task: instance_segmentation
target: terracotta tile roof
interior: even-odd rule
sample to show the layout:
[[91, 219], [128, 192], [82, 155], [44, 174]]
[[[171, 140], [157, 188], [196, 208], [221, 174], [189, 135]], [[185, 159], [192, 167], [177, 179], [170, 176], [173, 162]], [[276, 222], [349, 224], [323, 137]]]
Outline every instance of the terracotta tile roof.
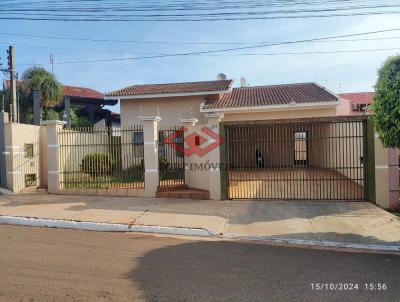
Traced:
[[369, 104], [373, 103], [373, 101], [375, 93], [373, 92], [360, 92], [356, 93], [346, 93], [338, 94], [339, 97], [346, 99], [350, 101], [354, 104]]
[[217, 80], [213, 81], [190, 82], [180, 83], [154, 84], [138, 85], [134, 85], [115, 91], [106, 94], [107, 97], [128, 96], [140, 96], [166, 94], [181, 94], [188, 93], [215, 92], [228, 91], [233, 84], [233, 80]]
[[332, 102], [337, 101], [337, 97], [322, 87], [314, 83], [300, 83], [296, 84], [286, 84], [280, 85], [260, 86], [248, 87], [234, 88], [231, 93], [223, 94], [220, 99], [208, 100], [202, 109], [225, 108], [245, 107], [258, 106], [275, 105], [288, 104], [293, 101], [298, 103]]
[[[64, 85], [64, 94], [65, 96], [81, 98], [102, 99], [104, 99], [104, 94], [101, 93], [95, 90], [89, 88], [81, 87], [74, 86]], [[8, 88], [10, 85], [10, 80], [5, 80], [4, 83], [4, 88]], [[18, 80], [18, 85], [23, 86], [27, 84], [24, 80], [20, 80], [19, 82]]]
[[83, 98], [99, 99], [103, 99], [105, 95], [95, 90], [88, 88], [64, 85], [64, 94], [65, 96]]

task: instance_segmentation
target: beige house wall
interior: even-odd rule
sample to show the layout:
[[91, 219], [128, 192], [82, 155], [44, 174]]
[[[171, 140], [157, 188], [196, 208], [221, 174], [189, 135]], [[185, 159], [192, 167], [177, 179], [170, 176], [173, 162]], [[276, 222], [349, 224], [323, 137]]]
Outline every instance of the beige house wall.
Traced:
[[[186, 97], [171, 97], [155, 98], [133, 99], [123, 99], [120, 101], [121, 121], [121, 128], [126, 128], [133, 125], [138, 125], [141, 123], [140, 116], [159, 116], [161, 119], [160, 125], [179, 125], [181, 119], [196, 118], [200, 124], [205, 124], [204, 114], [200, 112], [200, 104], [206, 101], [206, 96], [188, 96]], [[207, 97], [215, 97], [211, 95]]]

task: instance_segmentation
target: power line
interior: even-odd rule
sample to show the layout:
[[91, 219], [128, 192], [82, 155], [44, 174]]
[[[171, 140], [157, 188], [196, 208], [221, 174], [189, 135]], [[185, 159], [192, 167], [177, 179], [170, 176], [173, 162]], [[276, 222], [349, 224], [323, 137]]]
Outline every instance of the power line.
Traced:
[[79, 1], [75, 0], [61, 1], [9, 1], [5, 0], [3, 5], [0, 9], [0, 14], [4, 14], [3, 19], [13, 20], [66, 21], [102, 21], [106, 22], [153, 21], [211, 21], [234, 20], [256, 20], [302, 18], [311, 18], [366, 15], [391, 14], [399, 14], [399, 3], [395, 1], [358, 1], [352, 0], [342, 1], [299, 1], [295, 0], [287, 1], [259, 1], [255, 0], [243, 1], [210, 1], [206, 0], [176, 1], [134, 1], [107, 1], [101, 0]]
[[[395, 48], [389, 48], [369, 49], [347, 50], [325, 51], [316, 51], [294, 52], [286, 52], [264, 53], [254, 53], [232, 54], [203, 54], [206, 56], [267, 56], [290, 55], [296, 55], [319, 54], [331, 54], [354, 53], [377, 52], [383, 51], [387, 51], [400, 50], [400, 46]], [[99, 59], [93, 60], [68, 61], [60, 62], [53, 62], [58, 65], [65, 64], [72, 64], [93, 63], [108, 62], [123, 61], [144, 59], [161, 58], [161, 56], [147, 57], [125, 58]], [[17, 66], [38, 65], [44, 65], [50, 63], [41, 64], [37, 64], [28, 63], [24, 64], [20, 64]], [[202, 55], [201, 53], [197, 55]]]
[[[71, 37], [49, 36], [43, 35], [27, 34], [4, 32], [0, 32], [0, 35], [4, 35], [22, 37], [41, 38], [45, 39], [66, 40], [80, 41], [101, 42], [124, 43], [152, 44], [182, 45], [256, 45], [266, 43], [279, 43], [279, 41], [246, 42], [201, 42], [183, 41], [185, 42], [177, 41], [154, 41], [132, 40], [97, 39], [87, 38]], [[400, 36], [393, 37], [376, 37], [372, 38], [352, 39], [342, 40], [312, 41], [309, 42], [321, 42], [325, 43], [338, 42], [371, 41], [378, 40], [387, 40], [396, 39], [400, 38]], [[92, 50], [65, 48], [54, 47], [37, 45], [19, 44], [19, 46], [46, 48], [65, 50], [90, 51], [100, 52], [133, 53], [126, 51], [122, 52], [118, 51]], [[141, 53], [144, 54], [151, 54], [149, 53]], [[1, 45], [6, 43], [0, 43]], [[13, 44], [17, 46], [17, 44]]]
[[294, 52], [287, 52], [265, 53], [255, 53], [233, 54], [226, 54], [220, 55], [216, 54], [212, 56], [265, 56], [286, 55], [294, 55], [315, 54], [327, 54], [348, 53], [353, 53], [372, 52], [387, 51], [400, 50], [400, 46], [395, 48], [391, 48], [369, 49], [347, 50], [325, 51], [316, 51]]
[[206, 18], [163, 18], [159, 17], [150, 19], [150, 18], [145, 19], [135, 18], [109, 18], [105, 19], [103, 15], [96, 18], [76, 18], [78, 17], [67, 18], [58, 16], [48, 17], [38, 16], [40, 17], [12, 17], [8, 13], [6, 17], [1, 17], [0, 20], [33, 21], [46, 21], [69, 22], [190, 22], [233, 21], [258, 20], [269, 20], [292, 19], [303, 19], [320, 18], [343, 17], [370, 16], [368, 15], [395, 15], [400, 14], [400, 11], [372, 11], [368, 12], [346, 13], [326, 14], [325, 15], [321, 14], [293, 15], [279, 15], [273, 16], [251, 17], [219, 17], [214, 18], [210, 17]]

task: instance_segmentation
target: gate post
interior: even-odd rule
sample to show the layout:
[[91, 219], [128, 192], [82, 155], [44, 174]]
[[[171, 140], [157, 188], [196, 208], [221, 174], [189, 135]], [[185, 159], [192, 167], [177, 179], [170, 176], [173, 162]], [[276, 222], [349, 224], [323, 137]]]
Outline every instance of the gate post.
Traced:
[[145, 184], [144, 197], [155, 197], [159, 182], [158, 155], [158, 125], [161, 119], [160, 117], [156, 116], [152, 116], [150, 117], [139, 117], [143, 124], [144, 153], [145, 180]]
[[[220, 153], [221, 155], [221, 149], [219, 144], [217, 147], [212, 150], [208, 152], [208, 160], [210, 165], [209, 176], [209, 183], [210, 199], [215, 200], [222, 200], [221, 187], [221, 172], [220, 168], [221, 160]], [[208, 129], [216, 133], [220, 140], [221, 139], [219, 135], [220, 133], [220, 120], [225, 116], [221, 113], [209, 113], [205, 115], [207, 119], [207, 123]]]
[[59, 147], [57, 134], [63, 127], [67, 123], [63, 121], [54, 120], [52, 121], [43, 121], [43, 123], [46, 127], [47, 149], [48, 174], [48, 192], [55, 194], [59, 192], [60, 175], [59, 166], [59, 155], [58, 151]]

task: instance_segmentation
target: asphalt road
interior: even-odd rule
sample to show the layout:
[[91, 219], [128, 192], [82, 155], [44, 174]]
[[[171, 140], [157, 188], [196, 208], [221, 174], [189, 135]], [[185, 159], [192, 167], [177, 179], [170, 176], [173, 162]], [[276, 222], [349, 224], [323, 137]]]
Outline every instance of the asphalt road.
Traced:
[[[69, 230], [5, 226], [0, 226], [0, 301], [180, 301], [385, 301], [400, 301], [400, 256], [376, 254], [343, 252], [231, 242], [187, 240], [173, 238], [121, 233], [105, 233]], [[339, 290], [340, 285], [334, 289], [312, 290], [311, 283], [347, 283], [358, 284], [358, 290]], [[364, 283], [386, 284], [387, 290], [366, 290]]]

